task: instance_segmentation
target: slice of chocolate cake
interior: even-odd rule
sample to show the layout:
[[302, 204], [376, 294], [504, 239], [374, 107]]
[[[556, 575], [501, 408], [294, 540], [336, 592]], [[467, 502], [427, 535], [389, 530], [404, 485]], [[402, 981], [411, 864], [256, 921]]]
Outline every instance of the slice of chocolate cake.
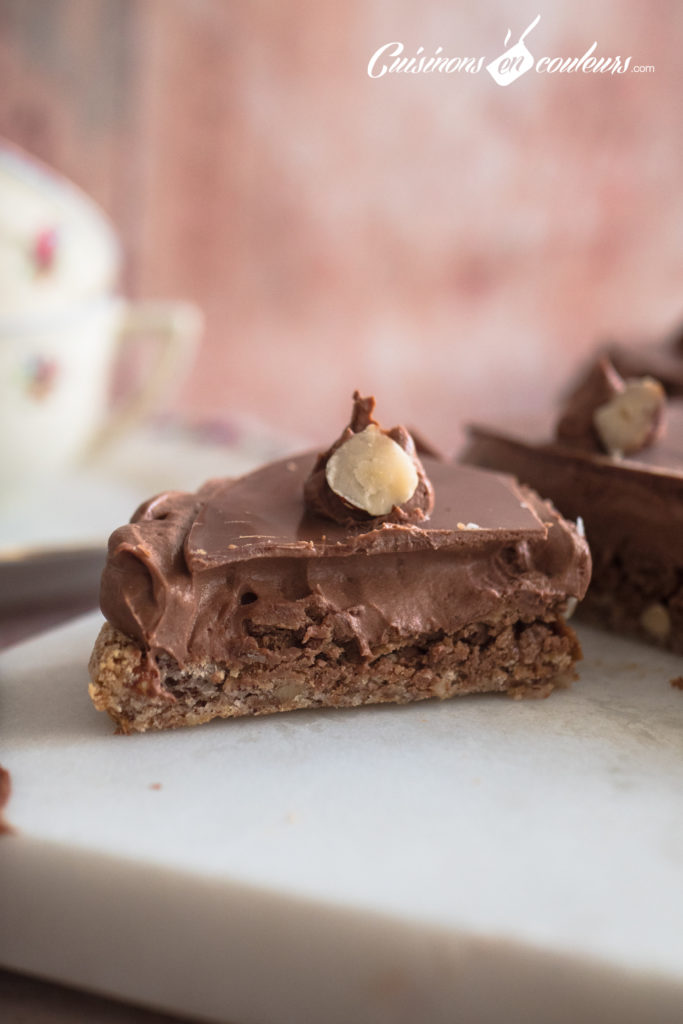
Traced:
[[472, 425], [461, 459], [464, 463], [509, 472], [553, 501], [565, 516], [583, 519], [593, 559], [593, 577], [580, 615], [609, 628], [632, 634], [683, 654], [683, 399], [666, 397], [662, 386], [651, 377], [624, 380], [606, 357], [597, 361], [575, 388], [554, 424], [547, 416], [518, 425]]
[[106, 619], [91, 659], [91, 696], [97, 708], [108, 712], [123, 733], [202, 723], [209, 719], [315, 707], [347, 707], [382, 702], [404, 703], [421, 699], [491, 691], [543, 696], [572, 679], [580, 646], [565, 621], [566, 610], [585, 594], [591, 559], [584, 538], [547, 503], [509, 477], [417, 456], [411, 437], [402, 427], [384, 432], [372, 417], [374, 402], [356, 395], [351, 424], [329, 451], [273, 463], [238, 480], [213, 480], [195, 494], [166, 493], [146, 503], [111, 537], [100, 599]]

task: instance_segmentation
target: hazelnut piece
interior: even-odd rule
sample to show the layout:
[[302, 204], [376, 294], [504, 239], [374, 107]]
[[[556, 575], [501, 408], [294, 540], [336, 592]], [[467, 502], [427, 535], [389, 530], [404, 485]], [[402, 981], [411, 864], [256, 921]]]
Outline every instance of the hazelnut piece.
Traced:
[[628, 455], [636, 453], [652, 443], [663, 432], [666, 397], [664, 389], [658, 381], [650, 377], [626, 380], [623, 390], [606, 403], [596, 408], [593, 419], [596, 431], [605, 450], [611, 455]]
[[656, 640], [662, 642], [666, 641], [671, 631], [671, 621], [669, 613], [666, 607], [657, 601], [647, 606], [643, 611], [640, 617], [640, 624], [647, 633]]
[[325, 468], [326, 480], [332, 491], [350, 504], [374, 516], [388, 515], [394, 506], [400, 506], [412, 497], [418, 485], [418, 475], [414, 461], [408, 453], [374, 424], [370, 424], [361, 432], [354, 434], [331, 455]]
[[558, 439], [578, 447], [595, 450], [597, 439], [595, 435], [594, 414], [597, 408], [607, 403], [624, 390], [623, 380], [607, 357], [600, 357], [589, 369], [569, 395], [566, 401], [557, 426], [556, 432]]
[[307, 513], [329, 519], [350, 529], [376, 528], [385, 524], [418, 524], [429, 518], [434, 505], [434, 491], [419, 457], [412, 437], [404, 427], [396, 426], [388, 430], [382, 429], [373, 416], [375, 397], [364, 397], [355, 391], [350, 423], [330, 448], [319, 455], [304, 485], [304, 500]]

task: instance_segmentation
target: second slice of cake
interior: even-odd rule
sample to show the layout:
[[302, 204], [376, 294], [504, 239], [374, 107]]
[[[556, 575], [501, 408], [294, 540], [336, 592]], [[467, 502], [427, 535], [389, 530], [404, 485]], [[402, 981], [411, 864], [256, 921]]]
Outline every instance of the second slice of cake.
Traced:
[[91, 698], [126, 732], [201, 723], [210, 719], [314, 707], [345, 707], [486, 692], [544, 695], [572, 679], [580, 648], [564, 614], [586, 592], [591, 561], [585, 539], [547, 503], [509, 476], [417, 457], [412, 440], [403, 428], [383, 432], [372, 416], [374, 402], [356, 397], [351, 424], [329, 451], [274, 463], [236, 481], [214, 480], [195, 494], [166, 493], [141, 506], [131, 523], [112, 534], [102, 586], [102, 606], [106, 619], [91, 659]]
[[598, 624], [683, 653], [683, 398], [667, 397], [661, 384], [651, 377], [623, 379], [604, 356], [578, 381], [555, 422], [544, 416], [521, 423], [479, 424], [472, 426], [462, 460], [470, 464], [512, 473], [527, 484], [542, 490], [566, 516], [583, 518], [593, 560], [593, 575], [581, 614]]

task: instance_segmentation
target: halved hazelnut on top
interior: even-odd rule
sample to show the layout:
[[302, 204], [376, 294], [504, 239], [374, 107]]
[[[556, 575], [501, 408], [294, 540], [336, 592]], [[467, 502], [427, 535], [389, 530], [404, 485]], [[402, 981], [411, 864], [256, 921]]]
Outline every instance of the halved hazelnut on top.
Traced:
[[373, 516], [387, 515], [395, 506], [399, 506], [411, 499], [417, 488], [419, 480], [414, 460], [411, 456], [375, 424], [370, 424], [362, 431], [353, 435], [331, 454], [325, 468], [325, 476], [330, 489], [345, 501]]
[[661, 384], [652, 377], [638, 378], [625, 381], [623, 390], [606, 403], [596, 409], [593, 418], [594, 425], [603, 446], [610, 455], [628, 455], [636, 453], [654, 442], [663, 431], [666, 402], [666, 393]]
[[373, 417], [375, 397], [363, 397], [357, 390], [353, 396], [353, 408], [349, 424], [330, 448], [319, 455], [304, 485], [304, 500], [307, 513], [328, 519], [352, 529], [375, 528], [381, 525], [420, 524], [430, 517], [434, 504], [434, 491], [416, 451], [414, 440], [404, 427], [397, 426], [385, 431]]

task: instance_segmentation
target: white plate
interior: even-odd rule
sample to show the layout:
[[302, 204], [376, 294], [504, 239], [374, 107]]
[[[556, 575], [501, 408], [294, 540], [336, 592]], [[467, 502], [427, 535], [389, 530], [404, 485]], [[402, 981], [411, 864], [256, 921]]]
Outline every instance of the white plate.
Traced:
[[0, 655], [1, 759], [12, 775], [14, 791], [7, 813], [18, 834], [0, 839], [3, 898], [0, 964], [180, 1013], [249, 1024], [494, 1021], [573, 1022], [578, 1020], [681, 1021], [683, 1004], [683, 694], [668, 684], [683, 668], [681, 659], [582, 629], [586, 657], [580, 683], [541, 702], [488, 697], [350, 711], [296, 712], [144, 736], [116, 737], [107, 716], [93, 711], [87, 696], [86, 662], [101, 619], [92, 615]]

